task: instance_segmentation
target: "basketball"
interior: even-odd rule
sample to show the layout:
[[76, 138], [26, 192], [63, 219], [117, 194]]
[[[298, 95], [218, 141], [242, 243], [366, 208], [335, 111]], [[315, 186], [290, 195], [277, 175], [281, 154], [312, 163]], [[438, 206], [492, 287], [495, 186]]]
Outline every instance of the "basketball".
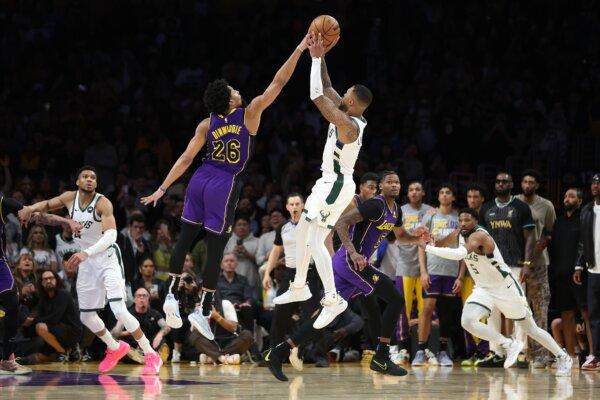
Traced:
[[340, 28], [338, 23], [336, 19], [329, 15], [320, 15], [313, 20], [309, 28], [309, 32], [321, 33], [323, 43], [325, 47], [329, 47], [336, 39], [340, 34]]

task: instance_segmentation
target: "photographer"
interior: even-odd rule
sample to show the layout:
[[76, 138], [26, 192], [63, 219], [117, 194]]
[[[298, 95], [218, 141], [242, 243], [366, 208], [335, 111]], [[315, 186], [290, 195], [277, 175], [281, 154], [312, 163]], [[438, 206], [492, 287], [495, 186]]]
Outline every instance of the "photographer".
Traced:
[[190, 330], [190, 323], [187, 316], [194, 311], [196, 304], [200, 304], [199, 284], [195, 276], [192, 272], [188, 271], [182, 273], [177, 290], [177, 295], [179, 302], [179, 311], [183, 323], [182, 327], [173, 330], [174, 349], [171, 361], [173, 363], [180, 363], [182, 354], [187, 354], [184, 348], [185, 343]]

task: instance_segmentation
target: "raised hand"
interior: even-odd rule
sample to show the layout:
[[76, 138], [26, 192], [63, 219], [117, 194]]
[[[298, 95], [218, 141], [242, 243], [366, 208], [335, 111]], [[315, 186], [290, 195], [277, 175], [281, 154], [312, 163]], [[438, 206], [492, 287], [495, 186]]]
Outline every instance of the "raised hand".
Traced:
[[325, 53], [325, 49], [323, 43], [322, 37], [320, 33], [316, 34], [312, 31], [308, 40], [308, 47], [311, 57], [316, 58], [322, 58]]
[[19, 221], [22, 225], [26, 227], [31, 219], [32, 215], [32, 211], [31, 207], [27, 206], [25, 206], [20, 210], [18, 212], [18, 217]]
[[297, 47], [300, 51], [303, 51], [307, 49], [309, 45], [309, 39], [311, 35], [311, 33], [307, 33], [300, 43]]

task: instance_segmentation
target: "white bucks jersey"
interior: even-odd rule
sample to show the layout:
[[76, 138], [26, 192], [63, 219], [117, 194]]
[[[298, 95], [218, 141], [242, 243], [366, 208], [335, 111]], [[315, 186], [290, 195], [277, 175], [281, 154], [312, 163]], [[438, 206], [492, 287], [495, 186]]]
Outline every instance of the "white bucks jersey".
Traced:
[[[469, 253], [464, 260], [474, 281], [476, 286], [486, 288], [497, 287], [503, 284], [506, 277], [511, 273], [510, 268], [506, 265], [498, 247], [494, 241], [494, 249], [493, 254], [487, 255], [483, 255], [473, 252]], [[459, 241], [460, 245], [465, 246], [465, 240], [463, 236], [459, 234]], [[478, 227], [475, 231], [482, 231], [488, 233], [482, 228]]]
[[321, 168], [324, 177], [336, 179], [340, 176], [347, 176], [352, 177], [354, 169], [362, 144], [362, 136], [367, 123], [364, 118], [351, 117], [358, 127], [358, 137], [353, 143], [345, 144], [339, 140], [338, 136], [337, 127], [331, 123], [329, 124], [327, 140], [323, 152], [323, 160]]
[[89, 204], [80, 204], [79, 190], [76, 193], [70, 213], [72, 219], [80, 223], [83, 226], [79, 235], [74, 234], [74, 240], [76, 245], [81, 249], [85, 249], [97, 243], [101, 238], [103, 234], [101, 218], [98, 215], [96, 211], [96, 206], [98, 201], [103, 195], [95, 193]]

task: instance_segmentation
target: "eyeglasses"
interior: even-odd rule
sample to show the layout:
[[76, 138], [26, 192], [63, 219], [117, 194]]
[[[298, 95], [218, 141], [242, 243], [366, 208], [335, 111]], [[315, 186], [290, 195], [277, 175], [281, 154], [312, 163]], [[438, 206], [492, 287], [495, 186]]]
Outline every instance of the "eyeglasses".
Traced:
[[495, 182], [497, 184], [508, 183], [512, 182], [511, 180], [507, 179], [496, 179]]

